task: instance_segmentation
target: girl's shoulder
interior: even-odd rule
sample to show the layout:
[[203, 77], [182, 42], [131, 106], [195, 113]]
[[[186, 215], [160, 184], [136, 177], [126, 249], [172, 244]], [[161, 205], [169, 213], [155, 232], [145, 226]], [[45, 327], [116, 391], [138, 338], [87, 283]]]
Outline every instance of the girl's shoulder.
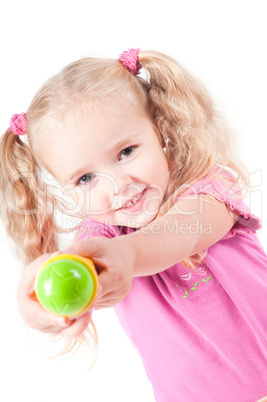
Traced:
[[216, 167], [207, 174], [190, 185], [186, 185], [181, 191], [179, 191], [180, 194], [176, 201], [183, 197], [188, 195], [199, 194], [203, 193], [212, 195], [216, 194], [221, 195], [221, 201], [229, 200], [233, 198], [238, 199], [244, 199], [237, 179], [231, 171], [224, 168]]
[[239, 181], [231, 171], [225, 168], [216, 167], [204, 177], [203, 177], [184, 189], [174, 201], [177, 202], [186, 196], [190, 196], [203, 194], [208, 195], [214, 200], [224, 203], [231, 211], [240, 217], [230, 232], [224, 237], [226, 238], [231, 237], [238, 232], [245, 232], [249, 233], [258, 231], [261, 227], [261, 219], [252, 213], [250, 208], [247, 204], [242, 190], [241, 189]]

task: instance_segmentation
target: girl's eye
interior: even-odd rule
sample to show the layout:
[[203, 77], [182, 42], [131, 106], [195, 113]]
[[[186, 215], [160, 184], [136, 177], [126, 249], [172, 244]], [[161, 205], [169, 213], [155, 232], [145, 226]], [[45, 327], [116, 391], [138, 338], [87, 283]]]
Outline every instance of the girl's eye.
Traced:
[[136, 147], [135, 146], [131, 146], [129, 147], [128, 147], [121, 151], [120, 156], [119, 154], [119, 158], [120, 160], [125, 158], [131, 155], [133, 151], [134, 151]]
[[78, 184], [87, 184], [89, 183], [93, 180], [95, 176], [94, 174], [89, 173], [87, 174], [86, 174], [83, 176], [78, 180]]

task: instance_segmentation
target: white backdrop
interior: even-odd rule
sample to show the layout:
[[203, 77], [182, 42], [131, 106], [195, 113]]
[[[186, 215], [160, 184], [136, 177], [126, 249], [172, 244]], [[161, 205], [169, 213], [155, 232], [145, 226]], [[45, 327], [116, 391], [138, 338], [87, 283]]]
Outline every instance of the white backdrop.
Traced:
[[[1, 21], [0, 26], [1, 48], [0, 100], [1, 104], [0, 123], [2, 132], [8, 127], [11, 114], [25, 112], [34, 93], [45, 80], [68, 63], [88, 52], [98, 52], [117, 58], [119, 53], [129, 47], [159, 50], [176, 58], [194, 73], [203, 79], [210, 90], [224, 107], [240, 135], [240, 155], [249, 168], [254, 179], [254, 185], [251, 197], [248, 201], [254, 213], [260, 215], [263, 221], [263, 228], [258, 235], [267, 251], [267, 212], [266, 103], [267, 81], [266, 39], [267, 35], [265, 1], [228, 0], [144, 1], [137, 0], [130, 2], [116, 0], [110, 1], [66, 1], [48, 0], [44, 2], [11, 0], [0, 8]], [[1, 225], [0, 238], [1, 278], [0, 306], [1, 310], [0, 349], [1, 378], [0, 399], [7, 402], [25, 399], [29, 402], [70, 402], [80, 400], [98, 402], [154, 402], [154, 396], [139, 358], [120, 327], [112, 309], [97, 311], [94, 317], [99, 333], [99, 357], [96, 367], [88, 372], [83, 372], [84, 362], [75, 357], [62, 361], [50, 360], [42, 356], [35, 344], [35, 350], [30, 344], [24, 324], [17, 310], [16, 293], [22, 267], [14, 256], [11, 246]]]

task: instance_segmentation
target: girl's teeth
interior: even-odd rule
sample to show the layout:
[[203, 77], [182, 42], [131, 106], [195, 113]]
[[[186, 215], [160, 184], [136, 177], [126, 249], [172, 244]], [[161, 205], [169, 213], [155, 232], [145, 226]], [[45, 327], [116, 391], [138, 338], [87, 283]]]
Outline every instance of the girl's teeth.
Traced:
[[141, 192], [140, 194], [135, 197], [129, 202], [124, 206], [122, 207], [124, 208], [128, 208], [134, 205], [140, 198], [142, 194]]

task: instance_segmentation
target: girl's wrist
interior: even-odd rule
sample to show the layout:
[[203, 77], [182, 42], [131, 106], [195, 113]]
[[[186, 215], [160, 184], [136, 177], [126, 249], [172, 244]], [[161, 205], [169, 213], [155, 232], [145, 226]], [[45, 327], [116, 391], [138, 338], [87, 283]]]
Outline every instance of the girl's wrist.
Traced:
[[[130, 272], [133, 278], [135, 276], [136, 268], [138, 260], [138, 253], [136, 248], [131, 240], [132, 240], [131, 236], [129, 235], [122, 235], [124, 236], [115, 237], [109, 240], [114, 243], [114, 247], [116, 244], [115, 250], [116, 248], [123, 259], [123, 260], [127, 262], [127, 269], [132, 272]], [[112, 247], [113, 247], [112, 243], [111, 246]]]

